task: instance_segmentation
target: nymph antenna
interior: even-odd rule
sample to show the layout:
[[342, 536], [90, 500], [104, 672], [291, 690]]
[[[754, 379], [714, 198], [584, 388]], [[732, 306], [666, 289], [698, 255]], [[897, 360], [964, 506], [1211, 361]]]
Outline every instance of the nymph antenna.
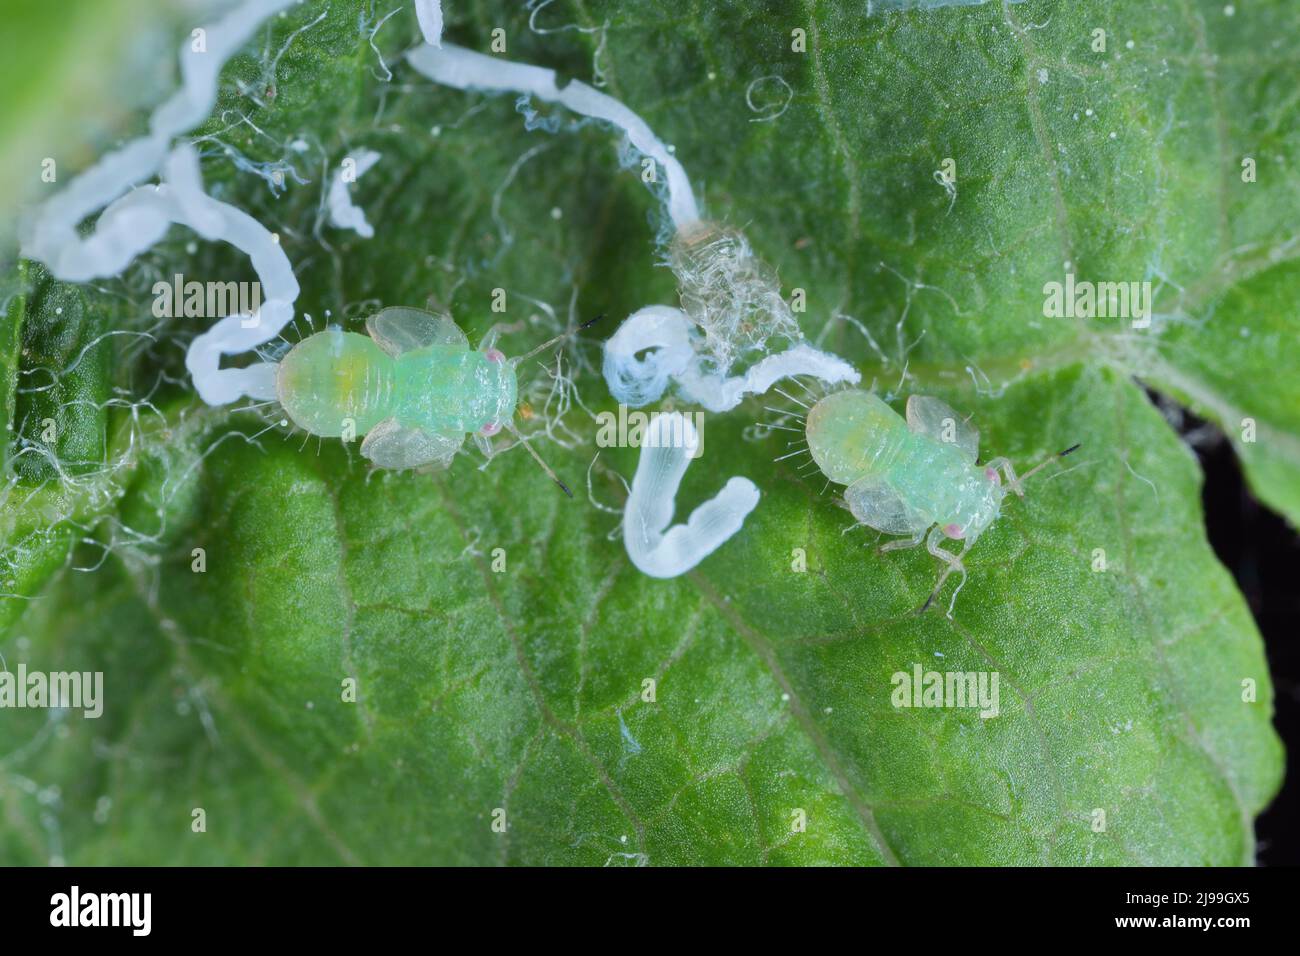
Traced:
[[603, 313], [576, 328], [561, 334], [536, 347], [528, 352], [512, 360], [513, 364], [520, 364], [530, 358], [552, 347], [562, 341], [587, 329], [603, 319], [605, 315]]
[[523, 435], [511, 425], [507, 425], [508, 430], [513, 434], [547, 475], [554, 481], [571, 500], [574, 496], [569, 488], [544, 461]]
[[1023, 475], [1019, 477], [1018, 481], [1023, 482], [1034, 474], [1054, 461], [1065, 457], [1077, 450], [1081, 447], [1081, 443], [1076, 443], [1068, 448], [1053, 455], [1044, 461], [1035, 466]]

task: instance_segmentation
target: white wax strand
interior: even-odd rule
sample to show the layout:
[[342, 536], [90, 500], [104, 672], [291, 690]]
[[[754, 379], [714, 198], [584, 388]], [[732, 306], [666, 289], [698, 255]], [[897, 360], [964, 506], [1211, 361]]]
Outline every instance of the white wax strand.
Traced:
[[650, 577], [671, 578], [686, 573], [738, 532], [760, 498], [757, 487], [747, 478], [733, 476], [715, 497], [695, 508], [686, 524], [669, 527], [675, 510], [675, 496], [690, 459], [698, 447], [699, 436], [689, 418], [678, 412], [654, 415], [645, 433], [638, 465], [624, 513], [624, 543], [632, 564]]
[[412, 51], [406, 58], [419, 72], [436, 82], [463, 90], [508, 91], [530, 94], [544, 101], [558, 103], [582, 115], [609, 122], [624, 132], [632, 146], [653, 159], [664, 169], [669, 193], [668, 213], [679, 233], [700, 220], [698, 206], [684, 168], [639, 116], [619, 101], [579, 81], [572, 81], [560, 90], [554, 71], [478, 53], [450, 44], [435, 47], [425, 44]]
[[694, 325], [684, 311], [666, 306], [650, 306], [634, 312], [605, 344], [603, 374], [615, 400], [635, 408], [660, 399], [671, 381], [676, 381], [681, 397], [716, 413], [734, 409], [747, 395], [762, 394], [782, 379], [806, 374], [829, 385], [860, 382], [860, 374], [843, 359], [800, 342], [782, 352], [767, 356], [740, 376], [726, 377], [705, 370], [706, 357], [697, 354], [692, 336]]
[[[373, 238], [374, 230], [367, 220], [364, 210], [354, 204], [349, 189], [350, 183], [358, 180], [381, 159], [381, 154], [370, 149], [361, 149], [347, 155], [333, 175], [327, 196], [327, 205], [331, 225], [337, 228], [352, 229], [364, 238]], [[345, 178], [345, 171], [351, 169], [351, 180]]]
[[440, 0], [413, 0], [418, 23], [425, 42], [435, 47], [440, 47], [444, 20], [443, 13]]
[[[604, 345], [603, 373], [610, 391], [616, 400], [631, 407], [640, 407], [660, 399], [671, 381], [683, 373], [698, 358], [691, 338], [693, 325], [681, 310], [666, 306], [656, 305], [642, 308], [627, 318]], [[637, 356], [642, 352], [646, 353], [644, 360]]]
[[195, 38], [187, 38], [180, 49], [181, 88], [156, 110], [150, 120], [150, 133], [108, 154], [71, 181], [65, 189], [38, 207], [22, 228], [22, 255], [45, 263], [54, 276], [71, 282], [115, 275], [162, 237], [157, 221], [145, 216], [142, 232], [133, 218], [123, 217], [105, 222], [103, 216], [93, 232], [82, 239], [76, 229], [87, 216], [117, 199], [130, 188], [155, 174], [166, 157], [173, 138], [199, 124], [209, 115], [215, 101], [219, 74], [226, 61], [246, 43], [263, 20], [293, 4], [297, 0], [248, 0], [214, 25], [204, 29], [202, 52]]

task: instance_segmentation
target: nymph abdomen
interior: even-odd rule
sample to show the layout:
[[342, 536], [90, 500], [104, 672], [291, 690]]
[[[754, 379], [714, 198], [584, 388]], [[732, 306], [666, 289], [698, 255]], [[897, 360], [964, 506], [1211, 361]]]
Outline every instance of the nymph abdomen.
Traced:
[[327, 330], [308, 337], [291, 349], [280, 363], [277, 376], [277, 389], [279, 400], [287, 415], [294, 423], [312, 434], [325, 437], [339, 437], [349, 430], [361, 437], [391, 413], [395, 377], [393, 360], [368, 336], [336, 330]]
[[833, 393], [820, 400], [807, 414], [806, 433], [810, 451], [821, 471], [834, 482], [847, 485], [865, 476], [887, 472], [909, 438], [905, 425], [896, 413], [873, 393], [854, 389]]

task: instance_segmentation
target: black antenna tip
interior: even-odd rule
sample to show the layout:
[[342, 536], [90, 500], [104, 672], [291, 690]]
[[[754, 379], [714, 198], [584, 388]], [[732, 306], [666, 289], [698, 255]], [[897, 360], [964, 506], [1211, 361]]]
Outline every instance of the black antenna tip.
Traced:
[[582, 331], [596, 324], [605, 318], [605, 314], [603, 312], [577, 328], [577, 331]]
[[1081, 443], [1077, 443], [1058, 453], [1058, 457], [1064, 457], [1079, 449], [1081, 447]]
[[555, 478], [556, 483], [560, 488], [571, 500], [575, 497], [569, 487], [564, 482], [557, 478]]

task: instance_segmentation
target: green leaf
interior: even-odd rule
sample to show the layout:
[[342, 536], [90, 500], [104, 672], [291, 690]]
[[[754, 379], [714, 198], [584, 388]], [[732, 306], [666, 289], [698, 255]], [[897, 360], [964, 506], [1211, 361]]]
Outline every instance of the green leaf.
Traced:
[[[756, 481], [763, 499], [740, 533], [685, 577], [654, 581], [629, 566], [612, 513], [560, 496], [522, 452], [482, 463], [463, 455], [446, 474], [370, 474], [355, 448], [287, 433], [271, 411], [204, 408], [189, 388], [181, 348], [206, 320], [153, 318], [151, 284], [179, 272], [198, 281], [255, 279], [239, 255], [177, 229], [119, 279], [75, 287], [16, 271], [4, 349], [11, 480], [0, 513], [0, 649], [11, 669], [103, 671], [105, 712], [0, 710], [0, 858], [3, 862], [709, 864], [1252, 863], [1254, 818], [1278, 788], [1282, 761], [1262, 643], [1242, 597], [1206, 542], [1197, 463], [1141, 386], [1162, 390], [1218, 423], [1235, 443], [1257, 495], [1295, 521], [1300, 507], [1296, 342], [1294, 53], [1282, 40], [1300, 24], [1286, 4], [1259, 1], [1226, 18], [1222, 3], [995, 4], [864, 16], [861, 4], [731, 5], [702, 0], [670, 16], [654, 4], [556, 3], [538, 12], [535, 33], [516, 5], [449, 6], [448, 39], [479, 49], [503, 26], [511, 57], [605, 84], [675, 147], [713, 218], [740, 226], [790, 290], [806, 290], [805, 331], [891, 394], [934, 393], [974, 418], [984, 451], [1026, 467], [1077, 441], [1082, 449], [1033, 480], [973, 549], [952, 616], [915, 613], [934, 585], [937, 563], [922, 549], [882, 554], [797, 460], [778, 461], [786, 439], [754, 431], [763, 402], [705, 420], [703, 456], [686, 472], [679, 517], [738, 474]], [[675, 300], [671, 274], [655, 265], [656, 203], [599, 125], [528, 133], [513, 101], [433, 87], [399, 61], [418, 33], [409, 9], [380, 25], [368, 2], [298, 6], [227, 67], [219, 107], [199, 134], [208, 189], [276, 230], [302, 284], [298, 335], [335, 321], [356, 329], [376, 305], [447, 305], [474, 341], [493, 324], [492, 290], [508, 292], [506, 351], [523, 353], [567, 317], [608, 313], [601, 337], [637, 307]], [[617, 508], [638, 451], [594, 447], [595, 424], [576, 406], [540, 450], [570, 484]], [[1153, 322], [1045, 316], [1044, 283], [1064, 281], [1067, 265], [1080, 282], [1154, 282]], [[999, 712], [894, 706], [895, 674], [923, 671], [998, 673]], [[331, 228], [319, 212], [328, 171], [356, 145], [384, 154], [353, 191], [377, 232], [370, 241]], [[586, 408], [613, 410], [591, 341], [569, 351]], [[62, 422], [51, 471], [33, 471], [36, 415]], [[59, 370], [47, 392], [23, 393], [45, 367]], [[953, 159], [955, 196], [934, 174]], [[1242, 157], [1258, 160], [1257, 182], [1242, 181]]]

